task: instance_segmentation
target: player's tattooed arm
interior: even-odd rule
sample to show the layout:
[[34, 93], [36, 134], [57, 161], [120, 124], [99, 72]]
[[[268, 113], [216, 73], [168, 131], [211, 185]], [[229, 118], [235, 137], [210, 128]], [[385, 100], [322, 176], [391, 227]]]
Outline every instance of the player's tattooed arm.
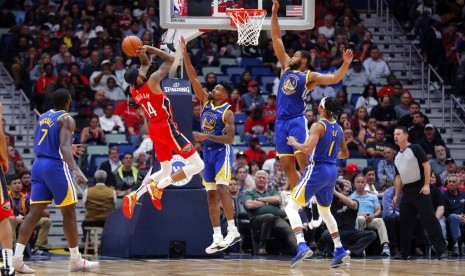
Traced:
[[[151, 46], [145, 45], [141, 47], [140, 47], [137, 53], [141, 62], [142, 67], [147, 65], [147, 61], [149, 65], [150, 63], [145, 53], [148, 52], [156, 55], [161, 58], [164, 62], [162, 63], [157, 71], [151, 74], [150, 79], [159, 82], [168, 74], [171, 67], [174, 62], [175, 58], [171, 55], [157, 48]], [[148, 71], [148, 66], [147, 69]]]

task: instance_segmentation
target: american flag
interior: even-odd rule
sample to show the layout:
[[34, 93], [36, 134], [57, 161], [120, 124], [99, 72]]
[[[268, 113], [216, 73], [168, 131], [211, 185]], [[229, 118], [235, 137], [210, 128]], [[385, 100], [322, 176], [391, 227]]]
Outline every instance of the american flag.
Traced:
[[303, 15], [303, 10], [302, 5], [286, 5], [286, 16], [290, 17], [292, 16], [299, 17]]

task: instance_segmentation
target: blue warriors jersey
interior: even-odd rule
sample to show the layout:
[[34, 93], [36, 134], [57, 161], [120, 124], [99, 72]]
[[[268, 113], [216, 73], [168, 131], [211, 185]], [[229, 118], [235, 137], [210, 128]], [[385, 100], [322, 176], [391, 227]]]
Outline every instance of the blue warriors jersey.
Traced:
[[60, 143], [60, 128], [58, 124], [58, 120], [63, 116], [68, 113], [62, 110], [58, 111], [50, 110], [43, 114], [39, 117], [35, 135], [34, 140], [34, 152], [37, 157], [46, 157], [56, 159], [62, 159], [59, 149]]
[[332, 122], [332, 123], [324, 119], [317, 122], [323, 125], [325, 129], [324, 135], [320, 138], [316, 146], [312, 155], [310, 155], [309, 160], [311, 161], [329, 163], [336, 164], [340, 144], [343, 138], [343, 133], [342, 129], [336, 121]]
[[[224, 118], [226, 111], [232, 106], [228, 103], [224, 103], [223, 105], [215, 107], [212, 102], [213, 101], [208, 101], [204, 106], [201, 116], [201, 129], [202, 133], [205, 133], [219, 136], [225, 134], [225, 123]], [[204, 140], [204, 148], [210, 147], [211, 148], [215, 148], [224, 147], [224, 144], [214, 142], [209, 140]]]
[[287, 68], [282, 75], [280, 80], [277, 97], [277, 119], [287, 119], [303, 115], [305, 111], [306, 107], [305, 100], [307, 96], [310, 92], [305, 86], [306, 83], [311, 71], [309, 70], [301, 72], [299, 71], [294, 71]]

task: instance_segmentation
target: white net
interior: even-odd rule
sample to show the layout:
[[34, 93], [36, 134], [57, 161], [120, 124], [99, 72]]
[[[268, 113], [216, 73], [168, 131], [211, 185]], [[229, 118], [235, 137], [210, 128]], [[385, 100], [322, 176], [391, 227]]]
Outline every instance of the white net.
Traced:
[[266, 10], [259, 10], [231, 9], [226, 11], [226, 13], [231, 19], [234, 23], [237, 28], [238, 32], [238, 40], [237, 44], [247, 46], [257, 46], [260, 33], [266, 14]]

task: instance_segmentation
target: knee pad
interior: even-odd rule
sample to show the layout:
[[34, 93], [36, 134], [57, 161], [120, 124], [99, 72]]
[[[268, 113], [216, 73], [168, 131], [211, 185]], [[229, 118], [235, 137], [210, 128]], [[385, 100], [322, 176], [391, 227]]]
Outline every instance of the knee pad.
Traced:
[[292, 229], [294, 229], [298, 227], [303, 227], [302, 222], [302, 221], [298, 212], [301, 207], [298, 203], [291, 199], [288, 203], [286, 207], [285, 206], [285, 211], [291, 225]]
[[190, 156], [191, 157], [187, 158], [187, 162], [191, 163], [190, 164], [182, 168], [187, 178], [191, 177], [196, 174], [200, 172], [204, 169], [204, 163], [197, 152]]
[[329, 207], [325, 207], [318, 205], [318, 211], [320, 216], [325, 223], [330, 233], [333, 233], [338, 232], [337, 225], [337, 224], [333, 216], [330, 211], [330, 209]]

